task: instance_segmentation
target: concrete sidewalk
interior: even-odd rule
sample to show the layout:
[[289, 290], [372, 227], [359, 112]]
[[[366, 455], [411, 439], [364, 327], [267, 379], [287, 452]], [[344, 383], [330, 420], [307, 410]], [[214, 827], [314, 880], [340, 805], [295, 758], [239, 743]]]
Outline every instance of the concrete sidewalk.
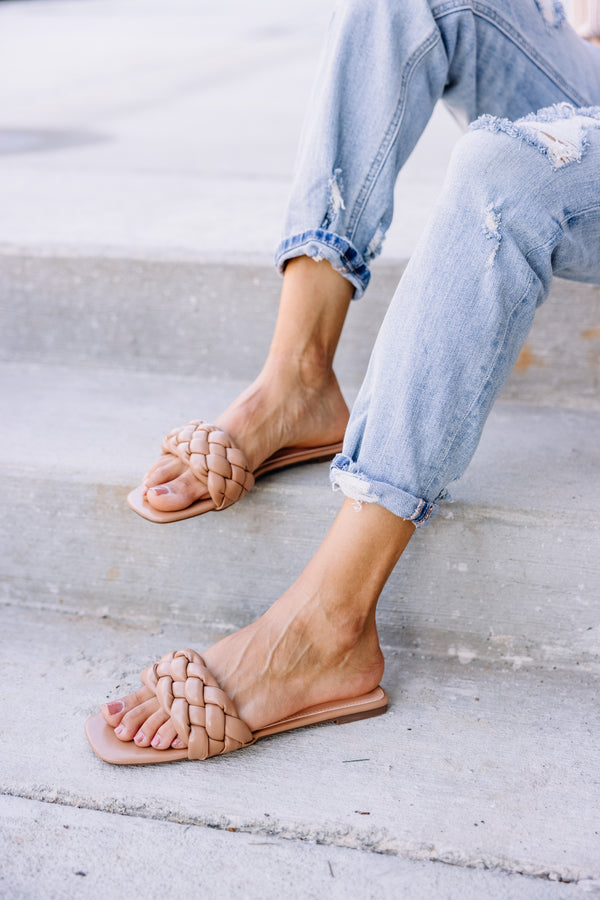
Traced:
[[[332, 3], [307, 0], [292, 6], [264, 0], [249, 6], [237, 0], [222, 5], [176, 0], [167, 6], [152, 0], [85, 0], [35, 0], [25, 3], [3, 2], [0, 41], [0, 109], [2, 114], [0, 189], [4, 214], [0, 218], [0, 246], [59, 252], [224, 260], [259, 259], [269, 265], [278, 239], [290, 183], [298, 137]], [[398, 213], [385, 247], [389, 258], [407, 259], [436, 196], [457, 127], [441, 107], [417, 153], [400, 178], [397, 195]]]
[[[4, 474], [5, 514], [0, 521], [0, 640], [6, 673], [0, 749], [0, 894], [18, 898], [166, 896], [209, 892], [235, 898], [406, 898], [410, 900], [567, 900], [600, 894], [600, 764], [597, 689], [600, 664], [597, 447], [600, 436], [600, 288], [556, 282], [467, 475], [454, 490], [455, 501], [409, 548], [382, 595], [377, 619], [387, 663], [384, 685], [393, 700], [387, 716], [341, 727], [321, 726], [264, 740], [243, 752], [205, 763], [113, 768], [94, 757], [83, 736], [83, 722], [104, 701], [136, 685], [140, 668], [174, 646], [202, 647], [253, 620], [286, 588], [319, 544], [339, 506], [321, 462], [266, 476], [239, 507], [169, 526], [155, 526], [130, 513], [124, 498], [155, 454], [161, 434], [192, 416], [214, 417], [256, 373], [268, 345], [280, 287], [270, 262], [291, 181], [296, 143], [331, 2], [303, 0], [302, 4], [133, 0], [4, 0], [0, 5], [0, 383], [0, 465]], [[335, 366], [348, 401], [356, 395], [379, 323], [441, 184], [457, 128], [441, 107], [398, 181], [395, 219], [366, 299], [352, 308]]]

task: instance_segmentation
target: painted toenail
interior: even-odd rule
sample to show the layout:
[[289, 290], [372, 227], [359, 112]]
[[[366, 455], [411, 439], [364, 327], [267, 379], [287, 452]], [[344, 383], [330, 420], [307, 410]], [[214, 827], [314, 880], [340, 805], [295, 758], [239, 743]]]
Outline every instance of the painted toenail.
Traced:
[[140, 743], [144, 741], [144, 734], [140, 731], [135, 735], [134, 740], [136, 743]]
[[176, 749], [183, 748], [183, 744], [180, 738], [175, 738], [172, 743], [171, 746]]
[[124, 733], [125, 729], [123, 725], [119, 725], [116, 729], [115, 727], [115, 733], [116, 735], [120, 735]]
[[149, 489], [155, 494], [158, 495], [163, 495], [168, 494], [171, 492], [169, 487], [165, 485], [164, 485]]
[[121, 700], [117, 700], [106, 704], [106, 707], [109, 714], [112, 715], [118, 714], [124, 710], [125, 706], [124, 702]]
[[161, 741], [161, 739], [159, 735], [155, 735], [151, 743], [153, 747], [157, 748], [160, 747]]

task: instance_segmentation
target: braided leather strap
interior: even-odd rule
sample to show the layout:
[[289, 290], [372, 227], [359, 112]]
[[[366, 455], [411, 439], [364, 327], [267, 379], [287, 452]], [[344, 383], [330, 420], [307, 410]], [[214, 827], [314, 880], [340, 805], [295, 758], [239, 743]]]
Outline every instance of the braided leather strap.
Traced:
[[202, 421], [194, 421], [181, 428], [174, 429], [166, 436], [162, 443], [163, 452], [169, 452], [177, 456], [188, 465], [196, 478], [205, 484], [217, 511], [232, 505], [254, 486], [254, 478], [244, 453], [233, 445], [229, 436], [217, 427]]
[[170, 716], [179, 737], [188, 750], [188, 759], [204, 759], [236, 750], [255, 742], [252, 732], [238, 714], [234, 703], [221, 688], [199, 654], [192, 650], [186, 649], [167, 654], [157, 663], [145, 670], [141, 676], [143, 683], [154, 691], [164, 712]]

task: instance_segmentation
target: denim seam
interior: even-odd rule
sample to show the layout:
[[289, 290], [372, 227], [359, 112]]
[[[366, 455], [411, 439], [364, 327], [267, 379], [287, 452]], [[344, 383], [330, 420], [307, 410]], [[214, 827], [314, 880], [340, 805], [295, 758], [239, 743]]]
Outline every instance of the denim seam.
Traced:
[[557, 227], [547, 239], [531, 248], [523, 256], [529, 263], [530, 257], [543, 250], [550, 248], [554, 248], [560, 240], [560, 236], [565, 230], [571, 220], [580, 216], [593, 212], [600, 214], [600, 204], [596, 203], [591, 205], [570, 214], [558, 222]]
[[566, 231], [571, 220], [580, 216], [588, 214], [590, 212], [596, 212], [600, 217], [600, 204], [595, 204], [571, 214], [562, 219], [558, 224], [556, 229], [550, 237], [542, 243], [537, 245], [529, 250], [524, 256], [529, 264], [530, 257], [538, 253], [547, 249], [552, 250], [556, 247], [560, 240], [560, 236]]
[[[556, 227], [546, 240], [529, 249], [524, 255], [525, 260], [529, 263], [530, 258], [541, 251], [549, 250], [551, 252], [559, 242], [561, 235], [565, 230], [564, 226], [568, 224], [571, 219], [583, 213], [587, 212], [587, 210], [571, 214], [556, 224]], [[597, 205], [590, 208], [600, 211], [600, 206]]]
[[[482, 395], [486, 387], [491, 382], [491, 375], [501, 354], [502, 349], [505, 345], [505, 338], [514, 315], [528, 294], [534, 279], [534, 273], [530, 271], [528, 282], [523, 292], [515, 303], [507, 318], [502, 340], [499, 342], [498, 349], [482, 381], [478, 391], [468, 409], [460, 422], [457, 426], [452, 437], [449, 441], [446, 451], [438, 464], [438, 468], [444, 465], [451, 453], [453, 447], [470, 414]], [[423, 492], [428, 493], [435, 475], [432, 475]]]
[[536, 66], [577, 106], [588, 106], [590, 101], [579, 94], [562, 78], [561, 74], [550, 65], [536, 50], [534, 46], [523, 40], [519, 32], [515, 30], [508, 21], [499, 16], [497, 12], [482, 4], [473, 2], [473, 13], [494, 25], [506, 35], [528, 58]]
[[481, 3], [475, 2], [458, 7], [448, 3], [431, 11], [436, 20], [458, 12], [471, 11], [473, 15], [486, 20], [500, 31], [535, 65], [563, 92], [567, 98], [577, 106], [584, 106], [589, 105], [589, 98], [584, 98], [575, 91], [572, 86], [567, 84], [558, 71], [551, 67], [547, 60], [538, 54], [534, 46], [523, 40], [521, 34], [513, 28], [512, 24], [499, 15], [496, 11]]
[[[525, 260], [529, 263], [531, 257], [542, 251], [554, 249], [560, 239], [560, 234], [563, 229], [563, 223], [561, 222], [547, 239], [541, 243], [529, 249], [524, 255]], [[566, 221], [572, 217], [568, 217]]]
[[571, 220], [580, 216], [585, 215], [591, 212], [595, 212], [600, 213], [600, 204], [595, 204], [586, 208], [572, 213], [563, 219], [562, 219], [560, 223], [560, 227], [564, 230], [564, 226], [571, 222]]
[[394, 114], [379, 147], [361, 189], [348, 222], [348, 233], [353, 241], [374, 187], [388, 159], [404, 117], [409, 83], [416, 67], [423, 57], [441, 41], [438, 31], [433, 31], [429, 37], [424, 40], [408, 59], [404, 69], [402, 80], [400, 87], [400, 93]]

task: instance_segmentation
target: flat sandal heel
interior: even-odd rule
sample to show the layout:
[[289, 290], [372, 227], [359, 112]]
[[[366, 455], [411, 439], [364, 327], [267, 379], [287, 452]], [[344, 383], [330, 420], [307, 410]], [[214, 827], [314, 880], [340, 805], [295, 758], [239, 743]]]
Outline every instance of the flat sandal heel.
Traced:
[[387, 704], [386, 706], [366, 711], [345, 716], [342, 716], [332, 720], [337, 725], [358, 721], [383, 714], [388, 710]]

